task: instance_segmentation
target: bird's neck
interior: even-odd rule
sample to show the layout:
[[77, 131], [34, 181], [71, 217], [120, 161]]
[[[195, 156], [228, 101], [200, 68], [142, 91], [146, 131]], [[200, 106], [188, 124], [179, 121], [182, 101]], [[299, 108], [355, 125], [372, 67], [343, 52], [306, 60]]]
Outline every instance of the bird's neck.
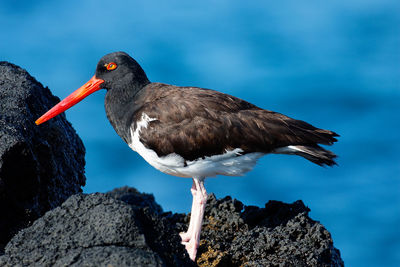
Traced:
[[117, 133], [125, 142], [129, 144], [131, 140], [130, 131], [131, 126], [133, 122], [134, 114], [141, 106], [140, 96], [143, 95], [144, 87], [151, 82], [147, 81], [146, 83], [136, 84], [132, 84], [127, 88], [115, 88], [107, 91], [105, 99], [105, 108], [107, 117]]

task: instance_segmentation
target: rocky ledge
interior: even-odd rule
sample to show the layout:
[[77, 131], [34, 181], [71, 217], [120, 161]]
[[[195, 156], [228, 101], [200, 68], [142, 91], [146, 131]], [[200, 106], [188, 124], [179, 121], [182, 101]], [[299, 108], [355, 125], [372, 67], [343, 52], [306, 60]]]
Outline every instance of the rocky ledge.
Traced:
[[[84, 194], [77, 194], [71, 197], [59, 207], [48, 212], [29, 227], [19, 232], [6, 246], [5, 253], [0, 259], [0, 266], [28, 265], [33, 266], [196, 266], [188, 257], [180, 241], [178, 233], [186, 229], [189, 219], [189, 215], [164, 212], [151, 195], [138, 193], [134, 188], [123, 187], [108, 193]], [[319, 223], [308, 217], [309, 209], [300, 201], [290, 204], [274, 201], [268, 202], [264, 208], [245, 206], [239, 201], [229, 198], [217, 199], [211, 194], [206, 209], [201, 242], [196, 262], [198, 266], [343, 266], [339, 251], [334, 246], [329, 232]]]

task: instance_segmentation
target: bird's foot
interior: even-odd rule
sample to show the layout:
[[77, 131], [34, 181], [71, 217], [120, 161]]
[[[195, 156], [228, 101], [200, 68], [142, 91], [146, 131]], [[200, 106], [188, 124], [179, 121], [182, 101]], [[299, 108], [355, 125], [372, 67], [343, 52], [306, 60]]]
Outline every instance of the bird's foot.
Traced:
[[198, 247], [199, 247], [199, 241], [193, 233], [186, 232], [182, 232], [180, 233], [181, 239], [182, 239], [181, 244], [184, 245], [187, 252], [189, 256], [192, 261], [195, 261], [196, 256]]
[[199, 242], [198, 241], [194, 239], [191, 239], [187, 242], [183, 242], [181, 243], [185, 245], [185, 248], [191, 260], [194, 262], [196, 257], [197, 251], [199, 244]]

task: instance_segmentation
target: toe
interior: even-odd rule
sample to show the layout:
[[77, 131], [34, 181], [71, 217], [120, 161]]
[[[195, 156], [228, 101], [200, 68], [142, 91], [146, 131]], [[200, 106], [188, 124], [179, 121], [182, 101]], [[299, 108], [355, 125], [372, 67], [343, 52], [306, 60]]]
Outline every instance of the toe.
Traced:
[[197, 254], [198, 242], [194, 241], [191, 240], [191, 241], [186, 244], [185, 246], [186, 250], [189, 255], [190, 259], [193, 261], [195, 261], [196, 255]]
[[186, 232], [182, 232], [178, 235], [180, 235], [182, 241], [182, 245], [184, 243], [186, 243], [190, 241], [190, 235]]

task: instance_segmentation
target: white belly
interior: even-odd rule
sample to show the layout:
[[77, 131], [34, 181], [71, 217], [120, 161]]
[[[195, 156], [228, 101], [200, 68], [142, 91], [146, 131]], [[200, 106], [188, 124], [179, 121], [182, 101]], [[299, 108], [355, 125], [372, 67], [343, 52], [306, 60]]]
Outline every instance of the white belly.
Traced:
[[222, 154], [198, 159], [193, 161], [186, 161], [186, 165], [184, 158], [177, 154], [173, 153], [165, 156], [159, 157], [156, 152], [145, 147], [140, 141], [140, 130], [147, 127], [148, 123], [157, 119], [149, 118], [146, 114], [142, 114], [142, 118], [138, 123], [135, 131], [131, 130], [131, 142], [129, 145], [132, 149], [138, 153], [151, 165], [162, 172], [175, 176], [186, 177], [212, 177], [216, 175], [239, 176], [243, 175], [254, 167], [258, 159], [265, 154], [259, 152], [242, 155], [240, 154], [244, 150], [238, 148], [228, 151]]

